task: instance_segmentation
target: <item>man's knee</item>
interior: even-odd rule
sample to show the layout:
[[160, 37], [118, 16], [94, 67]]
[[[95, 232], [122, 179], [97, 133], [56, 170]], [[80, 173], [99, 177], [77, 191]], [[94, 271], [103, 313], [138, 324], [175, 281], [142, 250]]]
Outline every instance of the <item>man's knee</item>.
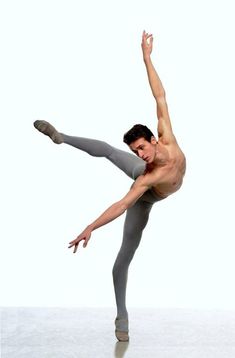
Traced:
[[145, 164], [139, 164], [133, 168], [132, 176], [135, 181], [137, 178], [138, 177], [144, 173], [145, 169]]
[[129, 265], [133, 258], [136, 250], [139, 245], [139, 243], [136, 245], [134, 245], [130, 247], [125, 247], [121, 248], [121, 249], [114, 264], [112, 272], [114, 277], [115, 276], [118, 275], [122, 272], [124, 272], [128, 269]]

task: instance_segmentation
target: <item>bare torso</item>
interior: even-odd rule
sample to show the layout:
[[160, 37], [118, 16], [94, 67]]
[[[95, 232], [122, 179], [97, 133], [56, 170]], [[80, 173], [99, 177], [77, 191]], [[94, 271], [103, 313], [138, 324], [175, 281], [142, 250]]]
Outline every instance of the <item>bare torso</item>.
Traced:
[[[159, 139], [157, 146], [157, 150], [156, 159], [153, 164], [146, 165], [145, 175], [151, 175], [154, 183], [154, 179], [155, 175], [157, 184], [152, 186], [155, 192], [161, 197], [166, 197], [177, 191], [181, 187], [186, 169], [186, 160], [184, 155], [177, 142], [175, 141], [169, 144], [165, 144]], [[158, 180], [160, 175], [160, 181]]]

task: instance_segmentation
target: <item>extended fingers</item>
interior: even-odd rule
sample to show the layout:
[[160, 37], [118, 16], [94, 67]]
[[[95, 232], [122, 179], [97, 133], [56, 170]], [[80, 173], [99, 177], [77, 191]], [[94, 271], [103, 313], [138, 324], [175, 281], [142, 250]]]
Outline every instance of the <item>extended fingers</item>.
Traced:
[[88, 242], [89, 239], [86, 239], [83, 244], [83, 248], [85, 248], [87, 246]]
[[74, 249], [73, 253], [76, 253], [79, 243], [76, 243]]
[[76, 253], [80, 242], [82, 240], [84, 240], [83, 246], [84, 248], [86, 247], [89, 240], [89, 237], [85, 238], [87, 237], [81, 236], [83, 237], [79, 237], [69, 243], [69, 247], [67, 248], [70, 248], [74, 246], [74, 250], [73, 253]]
[[[151, 34], [149, 34], [144, 31], [143, 33], [142, 40], [142, 46], [146, 46], [149, 47], [147, 46], [152, 45], [153, 41], [153, 35]], [[149, 42], [148, 40], [149, 38]]]
[[76, 244], [77, 242], [77, 240], [72, 240], [74, 241], [69, 242], [69, 247], [67, 248], [70, 248]]
[[80, 241], [76, 242], [78, 241], [75, 240], [70, 243], [68, 244], [70, 244], [68, 248], [70, 248], [74, 246], [73, 254], [74, 253], [76, 253], [78, 248], [79, 244]]
[[69, 243], [69, 247], [67, 248], [70, 248], [74, 246], [75, 246], [76, 251], [79, 244], [79, 242], [83, 239], [81, 238], [78, 239], [78, 238], [70, 242]]
[[153, 36], [153, 34], [146, 33], [144, 29], [142, 36], [143, 39], [148, 39], [148, 38]]

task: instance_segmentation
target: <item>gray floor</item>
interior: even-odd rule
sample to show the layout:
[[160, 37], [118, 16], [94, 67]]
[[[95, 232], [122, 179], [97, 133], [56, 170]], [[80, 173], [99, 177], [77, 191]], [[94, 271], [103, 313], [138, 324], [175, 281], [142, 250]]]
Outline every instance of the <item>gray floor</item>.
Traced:
[[84, 358], [187, 358], [235, 358], [235, 311], [218, 311], [169, 309], [129, 309], [130, 321], [130, 343], [117, 342], [114, 333], [113, 323], [115, 316], [115, 310], [110, 308], [1, 308], [1, 358]]

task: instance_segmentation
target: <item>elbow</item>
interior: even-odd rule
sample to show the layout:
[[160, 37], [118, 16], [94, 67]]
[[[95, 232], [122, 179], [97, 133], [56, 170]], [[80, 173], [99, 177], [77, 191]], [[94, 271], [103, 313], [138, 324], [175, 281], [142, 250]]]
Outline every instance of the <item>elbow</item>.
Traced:
[[127, 203], [122, 202], [121, 204], [120, 202], [120, 210], [122, 214], [128, 209], [128, 207]]
[[155, 98], [157, 102], [161, 102], [166, 100], [166, 94], [164, 89], [162, 90], [155, 95]]
[[121, 200], [118, 204], [119, 210], [122, 215], [128, 208], [129, 207], [127, 202], [123, 200]]
[[135, 201], [134, 202], [132, 201], [121, 201], [120, 204], [120, 208], [123, 214], [127, 209], [128, 209], [134, 205]]

